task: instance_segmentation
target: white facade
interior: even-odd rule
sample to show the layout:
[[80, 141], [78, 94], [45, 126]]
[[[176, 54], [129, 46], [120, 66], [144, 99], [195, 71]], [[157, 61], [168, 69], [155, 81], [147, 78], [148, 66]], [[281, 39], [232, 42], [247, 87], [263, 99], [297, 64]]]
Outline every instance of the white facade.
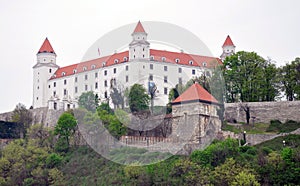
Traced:
[[200, 76], [204, 73], [211, 73], [211, 66], [207, 65], [213, 61], [221, 62], [218, 58], [201, 56], [190, 55], [183, 53], [179, 53], [150, 49], [150, 44], [147, 40], [147, 33], [143, 32], [134, 32], [132, 35], [133, 39], [129, 45], [129, 50], [125, 52], [119, 53], [93, 60], [60, 68], [56, 64], [55, 57], [56, 53], [38, 53], [37, 64], [33, 67], [34, 79], [33, 87], [34, 91], [33, 108], [46, 107], [50, 109], [65, 109], [78, 107], [78, 98], [83, 92], [92, 91], [98, 95], [101, 101], [106, 100], [110, 98], [111, 85], [114, 81], [124, 88], [129, 87], [136, 83], [143, 84], [148, 91], [148, 82], [150, 81], [155, 83], [157, 87], [156, 96], [154, 99], [154, 105], [167, 105], [169, 90], [179, 83], [185, 83], [192, 78]]

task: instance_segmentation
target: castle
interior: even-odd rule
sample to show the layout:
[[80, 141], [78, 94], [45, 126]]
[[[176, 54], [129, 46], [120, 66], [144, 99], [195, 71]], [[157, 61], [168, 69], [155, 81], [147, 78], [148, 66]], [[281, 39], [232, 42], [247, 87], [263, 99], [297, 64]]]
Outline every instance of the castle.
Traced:
[[211, 76], [213, 67], [218, 64], [222, 64], [222, 60], [235, 52], [235, 47], [229, 36], [226, 39], [223, 46], [223, 53], [220, 58], [190, 54], [182, 52], [174, 52], [154, 49], [150, 49], [150, 44], [147, 40], [147, 34], [141, 22], [138, 22], [132, 34], [132, 40], [129, 44], [127, 51], [122, 52], [75, 64], [63, 67], [59, 67], [56, 63], [56, 54], [47, 37], [37, 53], [37, 62], [33, 67], [33, 108], [47, 107], [48, 109], [61, 110], [65, 110], [78, 107], [78, 98], [83, 92], [92, 91], [99, 96], [100, 101], [110, 99], [111, 86], [118, 84], [125, 87], [129, 87], [136, 83], [143, 84], [145, 88], [150, 89], [149, 85], [154, 84], [157, 88], [154, 100], [154, 105], [165, 105], [168, 101], [168, 96], [169, 90], [179, 83], [185, 84], [189, 80], [202, 75]]

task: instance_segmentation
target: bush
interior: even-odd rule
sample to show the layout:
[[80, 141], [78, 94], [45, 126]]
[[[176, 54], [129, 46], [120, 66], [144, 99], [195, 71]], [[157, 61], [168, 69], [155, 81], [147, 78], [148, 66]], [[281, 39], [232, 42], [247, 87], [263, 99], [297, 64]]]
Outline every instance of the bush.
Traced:
[[58, 165], [62, 162], [63, 157], [55, 153], [52, 153], [47, 157], [46, 162], [47, 167], [52, 168]]

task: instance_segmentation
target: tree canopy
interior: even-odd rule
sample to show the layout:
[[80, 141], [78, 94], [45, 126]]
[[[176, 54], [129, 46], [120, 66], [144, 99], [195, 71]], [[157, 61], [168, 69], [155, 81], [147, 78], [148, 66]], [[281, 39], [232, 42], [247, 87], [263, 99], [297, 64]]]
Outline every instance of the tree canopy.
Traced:
[[148, 96], [146, 89], [142, 86], [144, 85], [139, 84], [135, 84], [130, 88], [128, 97], [129, 101], [129, 105], [131, 112], [135, 113], [136, 112], [144, 111], [149, 110], [149, 105], [150, 99], [149, 94]]
[[95, 111], [97, 107], [99, 102], [98, 97], [98, 95], [93, 93], [93, 91], [87, 91], [89, 92], [85, 92], [80, 95], [78, 103], [79, 105], [79, 107], [85, 108], [89, 111], [95, 112]]
[[244, 102], [267, 101], [274, 101], [279, 94], [277, 69], [275, 65], [271, 60], [266, 60], [254, 52], [250, 52], [240, 51], [233, 55], [226, 58], [223, 65], [223, 75], [225, 79], [226, 85], [226, 92], [227, 102], [235, 102], [240, 101]]

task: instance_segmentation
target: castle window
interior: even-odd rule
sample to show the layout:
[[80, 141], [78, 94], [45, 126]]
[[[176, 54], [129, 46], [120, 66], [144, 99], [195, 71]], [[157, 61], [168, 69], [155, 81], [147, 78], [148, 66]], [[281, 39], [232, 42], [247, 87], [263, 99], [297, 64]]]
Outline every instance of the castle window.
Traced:
[[150, 64], [150, 69], [153, 70], [153, 64]]
[[108, 75], [107, 74], [107, 70], [104, 71], [104, 76]]
[[153, 81], [153, 75], [151, 74], [149, 74], [149, 81]]
[[181, 84], [182, 84], [182, 78], [180, 76], [178, 79], [178, 83]]
[[115, 73], [116, 75], [117, 70], [115, 67], [113, 70], [114, 75]]
[[168, 67], [166, 66], [164, 66], [164, 71], [168, 71]]
[[126, 72], [127, 71], [128, 71], [129, 68], [127, 64], [125, 67]]
[[55, 101], [53, 106], [54, 110], [57, 110], [57, 103]]
[[117, 64], [119, 60], [117, 58], [116, 60], [115, 58], [114, 63]]
[[53, 95], [55, 98], [56, 94], [56, 91], [53, 91]]
[[95, 89], [98, 89], [98, 83], [96, 81], [95, 85]]
[[167, 95], [168, 93], [168, 88], [165, 87], [164, 90], [164, 94]]
[[39, 89], [39, 86], [36, 88]]
[[102, 66], [103, 68], [106, 64], [106, 62], [102, 62]]
[[135, 48], [134, 51], [135, 53]]
[[67, 90], [65, 88], [63, 94], [66, 95], [67, 95]]
[[65, 76], [67, 74], [64, 72], [62, 72], [62, 76]]
[[56, 87], [56, 82], [55, 83], [54, 81], [53, 86]]
[[135, 54], [134, 57], [135, 59]]
[[129, 80], [128, 74], [126, 77], [126, 82], [130, 81]]
[[68, 84], [67, 83], [67, 80], [64, 80], [64, 85]]
[[182, 68], [180, 66], [178, 69], [178, 73], [182, 73]]
[[96, 79], [98, 77], [98, 73], [96, 71], [95, 76]]
[[75, 89], [75, 93], [79, 92], [78, 91], [78, 87], [76, 85]]
[[36, 99], [38, 100], [38, 96]]
[[88, 89], [88, 85], [85, 85], [85, 91], [89, 90]]
[[193, 65], [193, 61], [191, 59], [189, 62], [190, 65]]
[[153, 61], [154, 60], [154, 56], [150, 56], [150, 60]]
[[144, 52], [144, 47], [143, 50]]
[[144, 59], [144, 54], [143, 57]]
[[51, 88], [50, 84], [49, 86], [48, 84], [48, 88]]
[[163, 57], [161, 58], [164, 63], [166, 61], [166, 57]]
[[195, 75], [195, 69], [192, 69], [192, 74]]
[[97, 66], [93, 65], [92, 64], [91, 69], [95, 69], [95, 67]]
[[107, 91], [104, 92], [104, 97], [107, 98], [108, 98]]
[[73, 74], [74, 74], [78, 71], [76, 69], [73, 69]]
[[45, 57], [43, 60], [44, 61], [46, 61]]
[[52, 71], [52, 69], [49, 69], [49, 73], [53, 72]]
[[83, 71], [86, 71], [87, 69], [87, 67], [83, 67]]
[[75, 82], [79, 81], [78, 80], [78, 77], [75, 77]]
[[207, 65], [207, 63], [205, 62], [203, 62], [203, 66], [206, 67]]
[[164, 83], [167, 83], [168, 81], [168, 77], [166, 76], [164, 76]]
[[88, 76], [89, 75], [85, 74], [85, 80], [88, 80]]
[[177, 63], [181, 62], [180, 61], [179, 58], [176, 58], [175, 61]]
[[105, 80], [104, 83], [104, 87], [107, 87], [107, 80]]
[[126, 62], [128, 60], [127, 57], [125, 57], [122, 59]]

